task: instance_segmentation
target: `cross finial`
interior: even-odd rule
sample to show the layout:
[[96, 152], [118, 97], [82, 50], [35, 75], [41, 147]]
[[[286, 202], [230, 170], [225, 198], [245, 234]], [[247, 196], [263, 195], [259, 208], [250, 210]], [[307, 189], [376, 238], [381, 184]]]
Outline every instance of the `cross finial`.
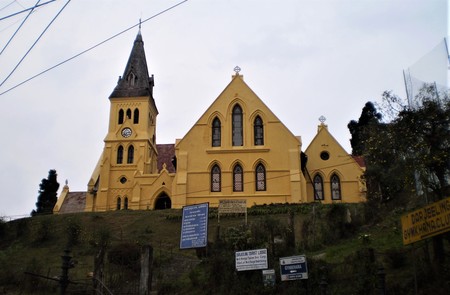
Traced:
[[242, 69], [238, 66], [237, 65], [234, 69], [235, 73], [238, 74], [239, 74], [239, 73], [241, 70]]
[[319, 120], [323, 125], [324, 123], [326, 120], [326, 119], [323, 115], [319, 117]]
[[142, 22], [140, 17], [139, 22], [139, 30], [141, 30], [141, 24]]

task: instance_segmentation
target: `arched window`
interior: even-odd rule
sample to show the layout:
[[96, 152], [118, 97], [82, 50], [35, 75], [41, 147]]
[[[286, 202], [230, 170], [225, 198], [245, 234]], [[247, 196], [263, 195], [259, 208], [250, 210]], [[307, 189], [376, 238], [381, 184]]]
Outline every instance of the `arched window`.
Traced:
[[314, 176], [314, 200], [324, 200], [323, 184], [323, 180], [321, 176], [318, 174]]
[[121, 199], [119, 196], [117, 199], [117, 203], [116, 210], [120, 210], [121, 208]]
[[221, 171], [219, 166], [218, 165], [214, 165], [211, 170], [211, 191], [214, 192], [220, 192], [221, 190]]
[[119, 146], [117, 152], [117, 164], [122, 164], [123, 162], [123, 152], [124, 150], [122, 146]]
[[130, 109], [127, 109], [126, 114], [127, 119], [131, 119], [132, 113]]
[[266, 171], [264, 165], [261, 163], [259, 163], [256, 167], [255, 173], [256, 187], [256, 191], [265, 191], [266, 189]]
[[221, 146], [221, 124], [220, 120], [216, 117], [213, 121], [212, 126], [212, 146], [215, 147]]
[[257, 116], [254, 121], [254, 145], [264, 145], [264, 137], [263, 122], [260, 116]]
[[119, 112], [118, 120], [118, 124], [122, 124], [124, 121], [124, 113], [123, 109], [120, 109]]
[[124, 200], [124, 204], [123, 209], [126, 210], [128, 209], [128, 197], [125, 197]]
[[134, 146], [132, 145], [128, 148], [127, 163], [129, 164], [133, 163], [134, 157]]
[[139, 110], [136, 108], [134, 111], [133, 123], [136, 124], [140, 123], [139, 122]]
[[232, 114], [232, 145], [235, 146], [243, 146], [243, 117], [242, 108], [237, 104], [236, 104], [233, 109]]
[[341, 200], [341, 189], [339, 176], [335, 174], [333, 174], [331, 178], [331, 192], [332, 200]]
[[242, 167], [238, 164], [237, 163], [234, 167], [233, 172], [233, 191], [238, 192], [242, 192], [243, 190], [243, 171]]

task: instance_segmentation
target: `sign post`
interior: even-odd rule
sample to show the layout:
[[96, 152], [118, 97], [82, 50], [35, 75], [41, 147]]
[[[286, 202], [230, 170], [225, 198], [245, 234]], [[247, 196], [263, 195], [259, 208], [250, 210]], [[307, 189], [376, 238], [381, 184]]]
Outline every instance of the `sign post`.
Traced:
[[235, 252], [235, 260], [236, 270], [239, 271], [255, 270], [262, 269], [268, 269], [267, 249], [257, 249], [255, 250], [243, 251]]
[[180, 243], [180, 249], [198, 248], [207, 247], [207, 241], [208, 215], [209, 203], [202, 203], [183, 207], [182, 219], [182, 223]]
[[404, 245], [410, 244], [418, 241], [450, 231], [450, 197], [426, 206], [412, 212], [406, 214], [401, 217], [403, 240]]
[[282, 281], [293, 280], [304, 279], [308, 279], [307, 263], [305, 255], [301, 255], [297, 256], [286, 257], [280, 258], [280, 272]]
[[247, 209], [246, 200], [244, 199], [240, 200], [222, 199], [224, 200], [219, 200], [218, 215], [218, 222], [220, 225], [220, 214], [241, 213], [245, 213], [245, 223], [247, 226]]

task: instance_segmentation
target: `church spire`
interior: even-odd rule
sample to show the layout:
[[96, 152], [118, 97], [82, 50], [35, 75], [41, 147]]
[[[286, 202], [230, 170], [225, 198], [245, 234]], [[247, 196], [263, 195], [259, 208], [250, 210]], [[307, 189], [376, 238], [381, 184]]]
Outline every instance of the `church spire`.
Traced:
[[123, 75], [119, 79], [117, 85], [110, 96], [110, 98], [121, 97], [130, 97], [149, 96], [153, 101], [153, 88], [154, 84], [153, 75], [149, 77], [144, 48], [144, 44], [140, 29], [137, 35], [126, 66]]

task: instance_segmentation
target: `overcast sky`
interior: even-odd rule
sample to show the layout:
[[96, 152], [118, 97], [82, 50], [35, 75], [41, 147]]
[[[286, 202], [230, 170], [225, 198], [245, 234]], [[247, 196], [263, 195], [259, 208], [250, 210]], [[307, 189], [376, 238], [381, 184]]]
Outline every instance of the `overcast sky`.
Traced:
[[[150, 73], [155, 75], [154, 97], [159, 111], [157, 122], [157, 143], [174, 143], [176, 138], [182, 138], [231, 80], [234, 66], [238, 65], [246, 82], [293, 134], [301, 136], [304, 151], [316, 133], [320, 115], [326, 116], [329, 130], [347, 151], [351, 152], [347, 125], [350, 120], [359, 118], [362, 108], [367, 101], [379, 101], [384, 90], [390, 90], [401, 96], [405, 96], [402, 70], [412, 65], [431, 50], [448, 35], [448, 0], [190, 0], [144, 23], [141, 28]], [[109, 112], [109, 97], [125, 67], [138, 27], [133, 29], [0, 96], [1, 108], [0, 199], [0, 216], [13, 217], [27, 215], [34, 209], [41, 180], [47, 177], [49, 169], [56, 169], [61, 190], [67, 178], [71, 191], [85, 191], [88, 180], [102, 151], [108, 126]], [[0, 93], [4, 92], [27, 79], [138, 23], [180, 2], [165, 0], [131, 0], [123, 1], [101, 0], [73, 0], [66, 7], [11, 76], [3, 82], [38, 37], [67, 1], [61, 0], [42, 6], [31, 15], [0, 56]], [[0, 21], [0, 51], [4, 48], [27, 14], [23, 13]], [[34, 5], [36, 0], [0, 0], [0, 18]]]

